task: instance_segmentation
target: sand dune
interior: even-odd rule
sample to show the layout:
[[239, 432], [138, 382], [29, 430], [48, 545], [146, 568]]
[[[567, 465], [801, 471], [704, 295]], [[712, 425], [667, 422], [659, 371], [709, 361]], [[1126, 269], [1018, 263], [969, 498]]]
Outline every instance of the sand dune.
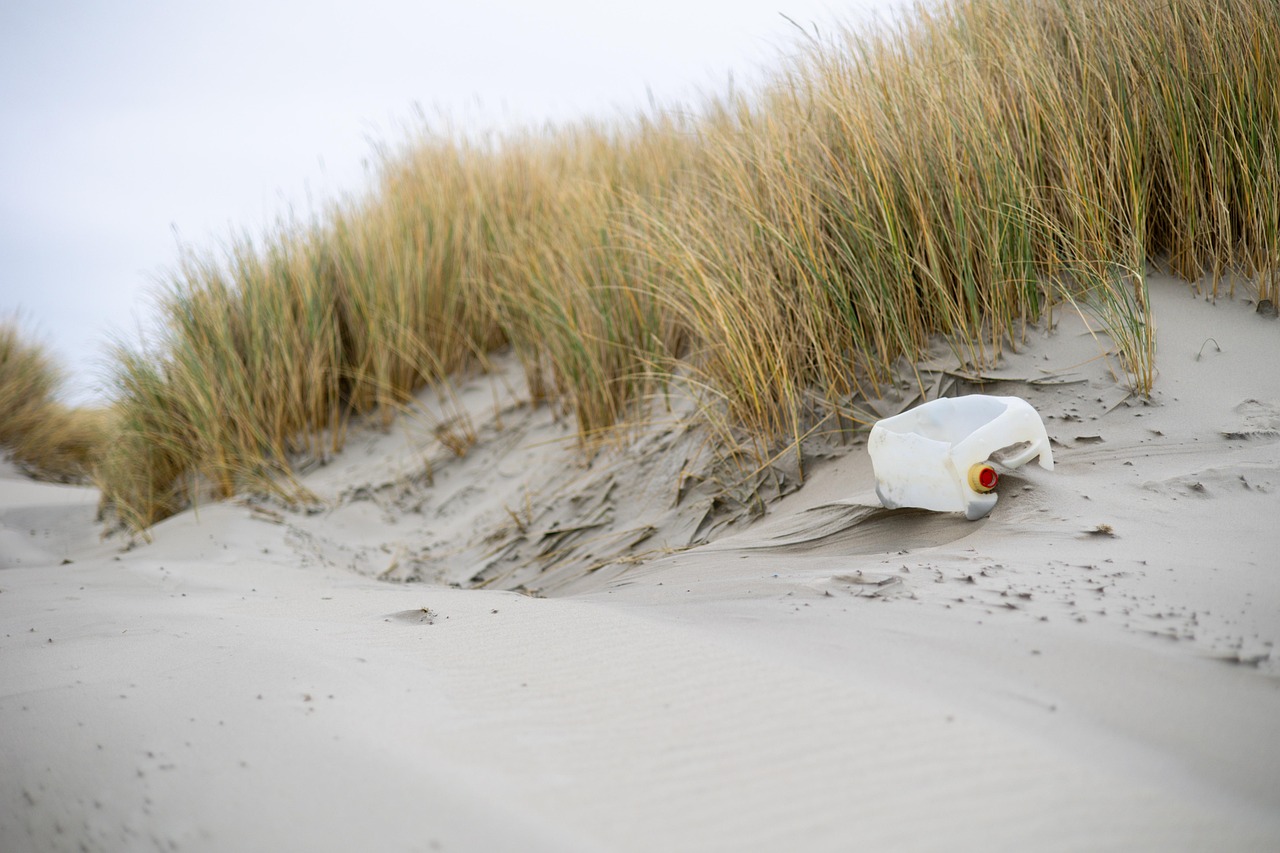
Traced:
[[1056, 471], [1027, 467], [1003, 475], [998, 507], [983, 521], [878, 506], [862, 439], [817, 448], [802, 486], [786, 460], [725, 495], [726, 473], [677, 403], [628, 442], [584, 464], [554, 412], [522, 406], [515, 375], [473, 379], [458, 395], [481, 440], [460, 459], [435, 440], [448, 413], [424, 394], [419, 418], [353, 435], [344, 453], [303, 475], [315, 505], [292, 509], [257, 498], [202, 506], [159, 524], [149, 545], [99, 538], [94, 490], [33, 483], [5, 470], [0, 491], [0, 849], [391, 850], [1271, 850], [1280, 848], [1280, 531], [1280, 376], [1267, 368], [1280, 328], [1243, 300], [1208, 303], [1179, 283], [1153, 281], [1160, 375], [1151, 401], [1129, 397], [1079, 318], [1066, 314], [981, 375], [937, 364], [938, 388], [1022, 395], [1041, 412], [1055, 445]]

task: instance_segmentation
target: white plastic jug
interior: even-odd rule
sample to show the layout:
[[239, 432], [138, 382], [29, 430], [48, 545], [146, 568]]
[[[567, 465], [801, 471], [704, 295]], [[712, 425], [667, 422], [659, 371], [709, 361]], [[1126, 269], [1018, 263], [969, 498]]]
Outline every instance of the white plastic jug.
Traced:
[[1036, 410], [1022, 398], [973, 395], [939, 399], [874, 424], [868, 443], [877, 482], [876, 492], [885, 508], [915, 507], [938, 511], [964, 512], [971, 521], [987, 516], [998, 500], [994, 490], [998, 477], [988, 461], [994, 452], [1026, 442], [1028, 446], [1001, 460], [1002, 466], [1015, 469], [1037, 456], [1042, 469], [1053, 470], [1052, 452], [1044, 424]]

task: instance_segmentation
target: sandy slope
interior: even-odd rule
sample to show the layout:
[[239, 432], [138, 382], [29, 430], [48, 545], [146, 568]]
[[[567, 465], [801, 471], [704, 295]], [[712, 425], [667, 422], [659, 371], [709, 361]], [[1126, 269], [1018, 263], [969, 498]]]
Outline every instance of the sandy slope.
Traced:
[[[387, 434], [355, 433], [345, 454], [306, 475], [317, 500], [312, 514], [257, 502], [205, 506], [160, 524], [150, 545], [98, 542], [92, 490], [34, 484], [6, 472], [0, 488], [0, 851], [96, 849], [677, 850], [1017, 849], [1278, 850], [1280, 842], [1280, 596], [1280, 375], [1270, 368], [1280, 330], [1242, 301], [1210, 305], [1174, 283], [1156, 287], [1161, 379], [1150, 404], [1126, 398], [1074, 317], [986, 373], [985, 391], [1023, 395], [1045, 415], [1059, 467], [1006, 474], [998, 508], [983, 522], [873, 507], [871, 467], [860, 444], [812, 463], [803, 490], [784, 469], [756, 480], [739, 500], [714, 500], [718, 471], [674, 412], [621, 451], [581, 466], [555, 413], [518, 407], [507, 382], [477, 381], [460, 395], [482, 442], [457, 460], [431, 439], [447, 416], [424, 399], [423, 419]], [[540, 590], [547, 599], [500, 589]]]

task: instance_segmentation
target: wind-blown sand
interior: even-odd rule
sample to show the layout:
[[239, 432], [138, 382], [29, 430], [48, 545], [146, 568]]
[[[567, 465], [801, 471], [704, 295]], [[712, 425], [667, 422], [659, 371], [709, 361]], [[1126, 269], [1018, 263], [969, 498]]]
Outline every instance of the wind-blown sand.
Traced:
[[1073, 850], [1280, 850], [1280, 443], [1280, 327], [1242, 300], [1209, 303], [1175, 282], [1154, 281], [1159, 377], [1151, 402], [1127, 398], [1077, 316], [1061, 313], [1055, 332], [1035, 331], [977, 386], [935, 370], [938, 387], [1024, 396], [1040, 411], [1055, 442], [1055, 472], [1029, 466], [1002, 476], [1000, 503], [985, 521], [877, 506], [864, 443], [820, 445], [801, 489], [786, 460], [726, 498], [715, 481], [725, 475], [676, 408], [626, 446], [583, 465], [555, 412], [518, 406], [514, 370], [470, 382], [455, 403], [471, 412], [481, 442], [460, 460], [433, 441], [443, 417], [424, 394], [422, 418], [351, 435], [345, 452], [302, 478], [317, 499], [307, 512], [256, 499], [203, 506], [157, 525], [150, 545], [99, 539], [95, 490], [33, 483], [7, 469], [0, 497], [0, 850]]

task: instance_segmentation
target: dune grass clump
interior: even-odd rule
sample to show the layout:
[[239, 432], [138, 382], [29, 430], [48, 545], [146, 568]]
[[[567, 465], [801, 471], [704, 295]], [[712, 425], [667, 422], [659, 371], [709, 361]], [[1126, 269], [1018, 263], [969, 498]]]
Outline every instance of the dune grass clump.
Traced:
[[102, 410], [70, 407], [59, 401], [56, 396], [63, 382], [62, 374], [44, 348], [23, 332], [15, 320], [0, 322], [0, 450], [35, 478], [60, 482], [79, 482], [88, 479], [101, 452], [108, 426], [108, 416]]
[[972, 363], [994, 358], [1055, 303], [1073, 302], [1104, 324], [1132, 389], [1145, 394], [1154, 380], [1156, 335], [1146, 291], [1146, 272], [1160, 264], [1192, 282], [1208, 275], [1213, 296], [1229, 271], [1253, 281], [1259, 298], [1276, 299], [1280, 236], [1280, 4], [1261, 0], [954, 0], [880, 26], [811, 37], [771, 82], [754, 92], [713, 99], [693, 110], [517, 133], [486, 141], [430, 134], [384, 159], [375, 191], [312, 222], [232, 245], [221, 256], [191, 257], [172, 276], [163, 305], [166, 332], [146, 349], [121, 352], [116, 373], [123, 432], [102, 468], [105, 497], [137, 529], [173, 511], [197, 483], [223, 496], [247, 485], [284, 489], [293, 453], [340, 446], [346, 417], [364, 411], [391, 417], [425, 384], [439, 384], [506, 346], [522, 360], [532, 397], [574, 413], [585, 446], [626, 420], [635, 402], [677, 378], [700, 393], [702, 411], [725, 441], [744, 446], [763, 464], [862, 392], [875, 393], [901, 359], [916, 360], [939, 334]]

